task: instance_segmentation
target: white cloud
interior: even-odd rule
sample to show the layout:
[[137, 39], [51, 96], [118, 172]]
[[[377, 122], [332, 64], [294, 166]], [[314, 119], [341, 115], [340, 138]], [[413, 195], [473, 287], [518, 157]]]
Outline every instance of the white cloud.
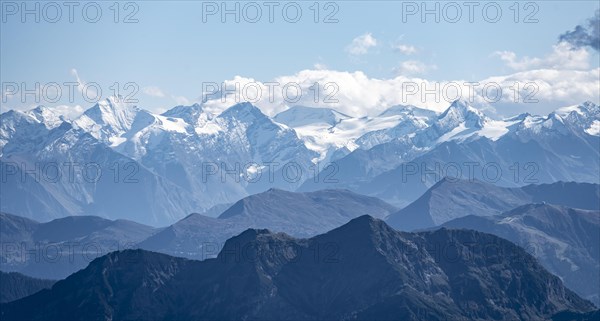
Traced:
[[326, 65], [322, 63], [315, 63], [313, 66], [314, 69], [319, 70], [324, 70], [328, 69], [327, 65]]
[[[86, 90], [86, 82], [81, 79], [76, 68], [72, 68], [70, 72], [75, 78], [78, 84], [77, 87], [80, 93], [84, 93], [84, 90]], [[95, 90], [93, 93], [94, 97], [97, 96]], [[90, 90], [90, 87], [88, 87], [87, 90]], [[92, 95], [87, 95], [90, 96]]]
[[[583, 49], [572, 50], [559, 43], [543, 58], [521, 58], [509, 51], [496, 54], [518, 71], [512, 73], [480, 79], [471, 95], [472, 84], [460, 79], [436, 82], [417, 75], [433, 69], [436, 65], [427, 65], [415, 60], [406, 61], [400, 64], [394, 77], [387, 79], [373, 78], [360, 71], [351, 72], [331, 70], [320, 64], [315, 64], [314, 69], [261, 81], [249, 77], [237, 76], [224, 82], [227, 89], [238, 88], [236, 92], [222, 97], [222, 92], [215, 92], [204, 104], [207, 109], [217, 113], [241, 101], [249, 101], [261, 108], [265, 113], [272, 116], [292, 105], [335, 108], [341, 112], [356, 116], [375, 115], [396, 104], [410, 104], [438, 111], [444, 110], [452, 100], [458, 98], [457, 90], [463, 99], [471, 100], [475, 106], [505, 116], [524, 111], [545, 114], [560, 106], [573, 105], [588, 100], [599, 103], [600, 68], [590, 69], [589, 53]], [[192, 99], [160, 91], [179, 105], [188, 105], [202, 98]], [[502, 89], [498, 102], [492, 103], [490, 97], [484, 94], [485, 85]], [[81, 106], [58, 106], [56, 110], [69, 115], [79, 113], [83, 110]], [[71, 73], [84, 85], [74, 68]], [[295, 94], [297, 87], [302, 92], [298, 98]], [[526, 104], [522, 103], [526, 99], [531, 101]]]
[[418, 50], [415, 46], [404, 44], [397, 43], [392, 45], [392, 49], [395, 51], [405, 55], [410, 55], [414, 54], [418, 52]]
[[[389, 107], [401, 103], [418, 105], [435, 110], [442, 110], [449, 104], [445, 101], [441, 102], [430, 101], [422, 102], [420, 94], [402, 96], [402, 85], [430, 83], [424, 79], [401, 76], [390, 79], [384, 79], [370, 78], [361, 71], [351, 72], [346, 72], [330, 70], [304, 70], [295, 74], [279, 77], [271, 81], [272, 95], [270, 95], [267, 85], [254, 79], [237, 76], [225, 82], [227, 89], [239, 88], [239, 95], [231, 94], [223, 98], [219, 92], [205, 103], [206, 108], [217, 113], [238, 102], [248, 100], [258, 106], [268, 115], [273, 115], [293, 105], [301, 105], [315, 107], [329, 107], [351, 115], [360, 116], [379, 113]], [[295, 87], [300, 87], [302, 93], [296, 102]], [[315, 84], [318, 84], [319, 91], [315, 103]], [[259, 99], [255, 99], [257, 90], [261, 92]], [[286, 97], [284, 89], [287, 85], [289, 95]]]
[[[172, 95], [167, 92], [156, 86], [149, 86], [142, 88], [142, 92], [147, 95], [151, 97], [157, 98], [161, 98], [170, 97], [171, 100], [175, 102], [176, 105], [192, 105], [193, 101], [184, 96], [179, 95]], [[169, 106], [165, 106], [156, 109], [156, 111], [162, 112], [167, 110]]]
[[414, 60], [407, 60], [409, 61], [404, 61], [397, 67], [392, 70], [399, 75], [414, 75], [423, 74], [431, 70], [437, 69], [437, 65], [427, 65], [422, 62]]
[[143, 93], [149, 96], [154, 97], [162, 98], [166, 96], [164, 92], [159, 88], [155, 86], [147, 86], [149, 87], [144, 87], [142, 90]]
[[[292, 75], [282, 76], [272, 80], [273, 95], [271, 97], [266, 83], [239, 76], [225, 82], [231, 90], [237, 82], [239, 89], [239, 95], [230, 94], [222, 100], [218, 94], [206, 102], [205, 106], [216, 114], [240, 101], [248, 100], [259, 107], [268, 115], [273, 115], [284, 110], [289, 106], [298, 105], [333, 108], [345, 113], [356, 116], [375, 115], [396, 104], [410, 104], [442, 112], [458, 94], [480, 108], [494, 111], [494, 106], [500, 106], [498, 113], [505, 116], [518, 112], [547, 113], [560, 106], [576, 104], [588, 100], [596, 102], [600, 101], [597, 89], [600, 85], [599, 75], [600, 69], [584, 71], [539, 69], [479, 80], [477, 84], [463, 80], [437, 82], [412, 76], [401, 75], [388, 79], [371, 78], [362, 72], [346, 72], [330, 70], [304, 70]], [[294, 86], [299, 86], [302, 90], [302, 94], [296, 102]], [[501, 93], [496, 103], [493, 88], [501, 88]], [[289, 84], [289, 98], [284, 97], [283, 88], [285, 84]], [[315, 83], [319, 84], [318, 102], [315, 102]], [[337, 92], [326, 101], [327, 95], [333, 93], [337, 87]], [[519, 86], [515, 102], [515, 83]], [[257, 90], [263, 93], [255, 100]], [[504, 106], [516, 106], [514, 111]], [[530, 103], [523, 104], [526, 97]], [[324, 89], [326, 83], [333, 84]], [[245, 85], [247, 97], [243, 94]], [[488, 92], [484, 93], [486, 85]]]
[[367, 33], [357, 37], [352, 40], [352, 42], [346, 49], [347, 52], [352, 55], [357, 56], [366, 54], [370, 48], [377, 46], [377, 40], [373, 37], [371, 33]]
[[[575, 70], [538, 69], [513, 73], [508, 75], [491, 77], [479, 80], [477, 86], [464, 80], [444, 81], [438, 82], [414, 76], [400, 75], [387, 79], [372, 78], [360, 71], [350, 72], [330, 70], [303, 70], [297, 73], [278, 77], [267, 82], [263, 82], [250, 78], [238, 76], [224, 82], [228, 89], [236, 88], [236, 83], [239, 90], [222, 98], [219, 91], [204, 104], [207, 110], [218, 113], [241, 101], [249, 101], [258, 106], [266, 114], [272, 116], [294, 105], [332, 108], [353, 116], [377, 115], [390, 106], [401, 104], [409, 104], [437, 111], [444, 111], [453, 99], [458, 98], [458, 90], [461, 98], [469, 100], [476, 106], [489, 112], [496, 110], [499, 115], [508, 116], [526, 111], [533, 113], [546, 114], [558, 107], [577, 104], [587, 100], [600, 103], [598, 89], [600, 85], [600, 68], [582, 71]], [[54, 107], [56, 111], [70, 118], [74, 118], [89, 106], [78, 106], [62, 105]], [[486, 85], [491, 88], [500, 87], [503, 92], [496, 103], [489, 102], [495, 98], [490, 92], [486, 97], [483, 89]], [[190, 105], [193, 101], [183, 96], [169, 96], [179, 105]], [[24, 111], [35, 106], [13, 106]], [[301, 95], [297, 98], [294, 91], [298, 86], [301, 90]], [[286, 97], [284, 87], [287, 85], [289, 95]], [[527, 97], [530, 103], [523, 103]], [[166, 110], [172, 106], [164, 106]]]
[[[588, 100], [597, 101], [600, 99], [598, 91], [600, 87], [600, 67], [586, 71], [570, 70], [540, 69], [520, 72], [506, 76], [490, 77], [485, 81], [500, 83], [506, 88], [504, 100], [512, 100], [514, 90], [508, 87], [514, 87], [515, 82], [520, 84], [519, 90], [522, 99], [527, 95], [532, 95], [531, 98], [539, 100], [542, 103], [562, 102], [569, 103], [578, 103]], [[528, 86], [525, 88], [526, 84], [533, 84]]]
[[553, 50], [550, 54], [543, 58], [533, 57], [526, 57], [518, 58], [516, 53], [509, 51], [498, 51], [493, 54], [499, 57], [510, 69], [521, 71], [535, 69], [564, 69], [585, 70], [589, 68], [589, 52], [584, 48], [574, 48], [569, 44], [565, 42], [561, 42], [553, 46]]
[[80, 116], [85, 110], [81, 105], [57, 105], [59, 106], [54, 106], [49, 108], [56, 113], [65, 117], [65, 118], [69, 120], [73, 120]]

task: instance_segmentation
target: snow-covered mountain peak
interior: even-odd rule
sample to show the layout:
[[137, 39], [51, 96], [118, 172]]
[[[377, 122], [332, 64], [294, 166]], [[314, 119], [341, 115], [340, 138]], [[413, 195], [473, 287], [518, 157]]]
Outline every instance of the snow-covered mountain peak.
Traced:
[[182, 118], [184, 118], [189, 115], [196, 113], [194, 112], [202, 111], [202, 108], [200, 104], [196, 103], [194, 104], [189, 106], [185, 105], [179, 105], [172, 108], [161, 114], [164, 116]]
[[453, 101], [449, 107], [444, 112], [440, 117], [444, 117], [443, 116], [448, 114], [449, 113], [457, 113], [464, 116], [471, 114], [480, 115], [478, 116], [484, 117], [483, 113], [476, 108], [471, 105], [468, 101], [462, 99], [458, 99], [454, 101]]
[[59, 115], [49, 108], [40, 105], [34, 108], [27, 111], [10, 110], [6, 112], [1, 114], [2, 122], [7, 126], [11, 123], [16, 125], [18, 121], [19, 122], [34, 123], [39, 123], [44, 125], [48, 129], [52, 129], [58, 127], [64, 121], [65, 121], [63, 117]]
[[581, 108], [588, 111], [587, 112], [591, 114], [596, 115], [599, 113], [600, 113], [600, 105], [594, 103], [590, 101], [586, 101], [580, 105], [580, 109]]
[[378, 117], [401, 116], [414, 116], [422, 118], [431, 118], [436, 116], [436, 112], [431, 110], [421, 108], [411, 105], [395, 105], [390, 107], [378, 115]]
[[27, 111], [10, 110], [0, 115], [0, 126], [5, 130], [15, 130], [26, 124], [42, 124], [48, 129], [52, 129], [58, 127], [64, 121], [61, 117], [48, 108], [41, 106], [35, 108]]
[[214, 120], [216, 116], [203, 108], [201, 104], [196, 103], [190, 106], [182, 106], [184, 105], [176, 106], [160, 115], [171, 118], [177, 118], [181, 119], [193, 127], [196, 133], [200, 135], [203, 134], [213, 134], [222, 130]]
[[294, 106], [278, 114], [274, 118], [274, 120], [293, 128], [310, 125], [321, 124], [326, 124], [330, 126], [334, 126], [342, 120], [351, 118], [350, 116], [329, 108], [320, 108], [300, 106]]
[[[1, 114], [0, 115], [0, 149], [3, 149], [6, 144], [13, 138], [20, 128], [24, 128], [28, 127], [32, 124], [38, 123], [34, 118], [20, 111], [14, 110], [10, 110]], [[0, 156], [2, 155], [2, 151], [0, 151]]]
[[55, 128], [61, 125], [64, 120], [64, 118], [53, 111], [49, 108], [40, 105], [26, 112], [27, 115], [35, 119], [46, 126], [46, 128], [51, 129]]
[[558, 134], [561, 135], [566, 135], [574, 129], [579, 130], [576, 128], [584, 129], [588, 126], [583, 123], [579, 124], [580, 115], [576, 112], [565, 113], [562, 107], [562, 111], [555, 111], [546, 116], [530, 115], [525, 118], [515, 126], [515, 134], [523, 139], [528, 139], [538, 137]]
[[584, 102], [584, 103], [577, 105], [560, 108], [551, 114], [556, 117], [559, 117], [566, 126], [576, 129], [583, 130], [589, 135], [598, 136], [600, 135], [600, 106], [597, 105], [589, 101]]
[[471, 105], [465, 100], [456, 100], [433, 122], [431, 127], [424, 129], [422, 133], [417, 134], [419, 143], [424, 145], [431, 146], [431, 142], [440, 143], [452, 140], [458, 140], [460, 141], [473, 138], [484, 137], [493, 141], [497, 140], [509, 132], [516, 125], [525, 122], [531, 116], [528, 114], [523, 114], [503, 120], [492, 120], [479, 110]]
[[85, 130], [97, 139], [111, 145], [115, 143], [115, 139], [117, 139], [123, 134], [130, 130], [136, 115], [141, 111], [137, 107], [123, 102], [116, 98], [111, 97], [101, 101], [85, 111], [82, 115], [73, 122], [76, 127]]
[[239, 121], [247, 123], [262, 119], [269, 119], [259, 108], [248, 102], [243, 102], [232, 106], [227, 109], [221, 113], [218, 117], [228, 119], [235, 119]]
[[121, 101], [117, 98], [111, 97], [100, 101], [83, 113], [93, 119], [106, 124], [126, 123], [127, 121], [132, 120], [134, 115], [140, 110], [136, 107]]
[[100, 101], [85, 111], [76, 121], [80, 119], [86, 119], [100, 125], [107, 125], [115, 127], [127, 127], [122, 125], [130, 124], [138, 110], [138, 108], [113, 99], [106, 99], [101, 101]]
[[[529, 157], [547, 167], [559, 169], [543, 177], [557, 177], [574, 180], [593, 176], [580, 168], [597, 168], [597, 138], [600, 134], [600, 123], [597, 104], [585, 103], [544, 117], [525, 114], [502, 120], [490, 119], [464, 101], [454, 102], [444, 113], [439, 114], [412, 106], [397, 106], [376, 117], [352, 117], [327, 108], [292, 107], [287, 112], [290, 121], [313, 119], [321, 122], [297, 127], [284, 125], [278, 115], [274, 121], [250, 103], [236, 104], [217, 116], [210, 113], [206, 105], [177, 106], [160, 115], [108, 99], [89, 109], [73, 123], [65, 122], [51, 130], [44, 125], [54, 118], [52, 111], [41, 107], [29, 112], [11, 111], [0, 116], [0, 158], [15, 155], [29, 158], [32, 163], [40, 160], [89, 162], [104, 159], [102, 155], [110, 155], [105, 164], [111, 164], [113, 160], [138, 162], [145, 181], [132, 187], [149, 185], [143, 202], [160, 207], [155, 213], [163, 211], [172, 217], [193, 211], [203, 211], [218, 204], [235, 202], [248, 194], [260, 192], [272, 187], [294, 189], [304, 182], [289, 182], [284, 179], [283, 164], [300, 163], [306, 183], [312, 177], [315, 162], [322, 171], [329, 162], [339, 162], [341, 187], [365, 186], [371, 179], [410, 161], [455, 159], [460, 161], [465, 150], [465, 160], [484, 162], [503, 160], [522, 161]], [[53, 209], [57, 213], [81, 213], [94, 203], [119, 196], [120, 191], [113, 191], [114, 184], [106, 184], [102, 193], [66, 183], [60, 190], [49, 184], [58, 205], [39, 205]], [[217, 164], [220, 169], [235, 169], [235, 164], [251, 164], [250, 168], [241, 168], [247, 179], [261, 170], [263, 179], [255, 184], [242, 178], [238, 183], [233, 178], [238, 175], [229, 175], [225, 181], [219, 171], [203, 180], [204, 164]], [[267, 163], [279, 164], [271, 182]], [[417, 115], [422, 112], [432, 116], [427, 119]], [[44, 199], [54, 197], [49, 194], [39, 194]], [[21, 207], [24, 212], [33, 213], [32, 209]], [[495, 158], [495, 153], [503, 153], [501, 158]], [[566, 155], [565, 160], [553, 155]], [[151, 211], [141, 207], [142, 213]], [[381, 181], [373, 181], [372, 187]]]
[[465, 100], [455, 100], [438, 118], [437, 124], [440, 128], [447, 129], [452, 129], [464, 123], [465, 128], [482, 128], [487, 119], [485, 115], [477, 109], [473, 107]]
[[408, 114], [412, 112], [412, 109], [417, 107], [410, 105], [395, 105], [388, 108], [378, 115], [380, 117]]
[[193, 124], [197, 123], [198, 119], [204, 115], [209, 116], [207, 118], [211, 118], [212, 114], [205, 112], [201, 105], [197, 103], [190, 106], [181, 105], [174, 107], [163, 113], [160, 115], [167, 117], [180, 118], [184, 120], [189, 124]]
[[513, 116], [509, 117], [504, 119], [504, 121], [511, 122], [521, 122], [528, 118], [532, 116], [530, 113], [526, 112]]
[[573, 115], [573, 113], [583, 116], [588, 117], [592, 117], [600, 113], [600, 106], [595, 104], [591, 101], [587, 101], [582, 104], [564, 107], [558, 109], [554, 112], [562, 117], [568, 117], [569, 115]]

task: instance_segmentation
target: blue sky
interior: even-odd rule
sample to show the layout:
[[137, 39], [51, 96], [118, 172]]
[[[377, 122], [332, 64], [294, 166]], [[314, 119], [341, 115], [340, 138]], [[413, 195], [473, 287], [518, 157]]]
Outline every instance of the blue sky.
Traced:
[[[113, 1], [99, 2], [103, 15], [96, 24], [84, 21], [79, 5], [74, 11], [74, 23], [69, 23], [65, 7], [58, 23], [48, 23], [42, 14], [39, 24], [31, 14], [24, 24], [18, 15], [7, 15], [6, 0], [3, 4], [0, 51], [2, 82], [25, 83], [32, 87], [37, 83], [79, 81], [99, 83], [106, 95], [111, 84], [133, 82], [141, 89], [135, 96], [143, 108], [161, 110], [178, 104], [196, 102], [202, 94], [202, 83], [219, 82], [239, 76], [255, 79], [264, 82], [305, 70], [323, 69], [340, 72], [361, 72], [369, 78], [390, 79], [398, 76], [417, 77], [433, 81], [465, 80], [474, 81], [539, 68], [555, 68], [534, 61], [552, 55], [560, 35], [587, 21], [599, 7], [598, 1], [546, 1], [524, 8], [526, 2], [519, 2], [519, 22], [515, 23], [513, 1], [498, 3], [503, 13], [496, 24], [486, 21], [481, 8], [489, 2], [479, 2], [473, 13], [474, 23], [469, 21], [465, 4], [457, 1], [463, 14], [457, 23], [450, 23], [442, 16], [438, 24], [430, 14], [425, 22], [416, 14], [402, 18], [409, 2], [393, 1], [337, 1], [325, 9], [325, 2], [320, 2], [320, 23], [314, 23], [313, 1], [296, 1], [302, 10], [302, 16], [297, 23], [286, 22], [280, 9], [287, 3], [280, 1], [274, 11], [274, 21], [269, 23], [264, 2], [258, 2], [264, 13], [257, 23], [235, 22], [230, 14], [224, 23], [218, 15], [209, 15], [203, 23], [203, 12], [213, 2], [187, 1], [139, 1], [127, 8], [121, 3], [119, 21], [137, 7], [136, 23], [114, 23]], [[596, 70], [598, 66], [598, 51], [586, 48], [585, 64], [575, 64], [578, 70]], [[35, 103], [32, 98], [25, 101], [11, 97], [2, 106], [2, 111], [11, 108], [28, 108]], [[73, 102], [62, 100], [56, 103], [41, 102], [46, 105], [79, 105], [85, 107], [90, 104], [78, 98]], [[338, 23], [323, 23], [326, 14], [335, 10]], [[525, 16], [535, 10], [536, 23], [524, 23]], [[510, 64], [510, 54], [502, 56], [501, 52], [514, 54], [516, 61]], [[248, 3], [239, 1], [240, 11]], [[438, 2], [442, 14], [445, 2]], [[437, 2], [426, 2], [433, 9]], [[234, 7], [236, 2], [227, 2], [228, 7]], [[360, 113], [360, 105], [351, 110]], [[592, 92], [591, 101], [599, 97]], [[558, 104], [569, 103], [567, 98]], [[36, 2], [28, 2], [32, 9]], [[449, 7], [448, 16], [454, 13]]]

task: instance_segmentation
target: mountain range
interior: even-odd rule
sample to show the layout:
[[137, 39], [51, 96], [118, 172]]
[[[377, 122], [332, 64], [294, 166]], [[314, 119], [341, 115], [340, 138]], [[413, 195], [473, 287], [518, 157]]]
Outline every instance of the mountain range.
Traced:
[[497, 215], [525, 204], [546, 202], [557, 205], [562, 205], [574, 208], [600, 211], [600, 185], [588, 183], [560, 182], [549, 184], [532, 184], [516, 188], [502, 187], [477, 180], [465, 180], [450, 178], [443, 178], [411, 204], [392, 214], [387, 219], [387, 223], [398, 230], [409, 231], [439, 226], [451, 220], [468, 215], [485, 216]]
[[247, 197], [226, 208], [217, 218], [194, 213], [165, 228], [156, 228], [126, 220], [112, 220], [91, 216], [73, 216], [42, 223], [25, 218], [0, 212], [0, 248], [1, 270], [14, 271], [41, 278], [61, 279], [84, 267], [95, 258], [112, 251], [134, 248], [140, 248], [186, 258], [203, 259], [216, 256], [227, 239], [236, 235], [249, 228], [266, 228], [287, 233], [296, 237], [310, 237], [340, 226], [357, 217], [367, 214], [383, 219], [398, 209], [378, 199], [343, 190], [328, 190], [306, 193], [297, 193], [274, 189]]
[[2, 176], [1, 211], [43, 221], [73, 215], [96, 215], [111, 219], [127, 219], [155, 226], [169, 225], [193, 213], [204, 213], [212, 208], [234, 203], [247, 196], [275, 188], [294, 191], [312, 191], [324, 189], [347, 189], [361, 194], [378, 197], [398, 207], [405, 207], [445, 176], [467, 177], [508, 187], [517, 187], [535, 183], [552, 183], [559, 180], [598, 183], [600, 160], [600, 107], [590, 102], [559, 109], [547, 116], [522, 115], [500, 120], [490, 118], [464, 100], [454, 101], [442, 114], [413, 106], [394, 106], [377, 116], [353, 117], [331, 109], [294, 106], [271, 118], [249, 102], [237, 104], [216, 115], [208, 111], [201, 105], [177, 106], [159, 115], [121, 102], [116, 97], [96, 103], [76, 119], [69, 120], [42, 106], [25, 112], [11, 110], [0, 115], [0, 169]]
[[264, 229], [250, 229], [227, 241], [217, 258], [196, 261], [140, 250], [130, 250], [114, 252], [96, 259], [86, 268], [57, 283], [51, 288], [1, 306], [1, 319], [90, 320], [136, 319], [150, 320], [171, 319], [384, 319], [469, 320], [509, 319], [534, 320], [551, 318], [555, 316], [592, 314], [596, 307], [563, 286], [560, 279], [547, 272], [532, 256], [514, 244], [492, 235], [474, 231], [441, 229], [436, 231], [413, 233], [398, 232], [380, 220], [367, 216], [361, 216], [334, 230], [308, 239], [297, 239], [282, 233], [274, 233]]
[[176, 223], [162, 230], [139, 244], [141, 248], [173, 255], [197, 259], [202, 259], [216, 255], [227, 239], [249, 228], [266, 228], [274, 231], [283, 232], [296, 237], [310, 237], [327, 231], [346, 223], [352, 219], [367, 214], [383, 219], [398, 209], [378, 199], [364, 196], [345, 190], [328, 190], [306, 193], [296, 193], [272, 189], [265, 192], [247, 197], [235, 203], [216, 218], [207, 217], [199, 214], [192, 214]]
[[[520, 188], [504, 188], [478, 181], [456, 180], [445, 178], [435, 185], [414, 203], [399, 211], [392, 206], [378, 199], [361, 195], [345, 190], [328, 190], [306, 193], [297, 193], [274, 189], [247, 197], [224, 209], [217, 218], [198, 214], [192, 214], [167, 228], [157, 228], [122, 220], [113, 221], [91, 216], [69, 217], [42, 223], [4, 213], [0, 214], [2, 242], [2, 269], [21, 272], [35, 277], [61, 279], [85, 267], [93, 259], [108, 252], [130, 248], [139, 248], [181, 257], [203, 260], [217, 256], [227, 239], [249, 228], [267, 227], [271, 230], [282, 231], [296, 237], [310, 237], [334, 228], [366, 213], [379, 217], [398, 229], [405, 230], [409, 227], [435, 229], [439, 226], [476, 230], [500, 236], [522, 247], [539, 260], [544, 267], [561, 278], [564, 284], [581, 296], [599, 305], [598, 296], [600, 286], [597, 274], [600, 269], [598, 244], [600, 239], [600, 184], [558, 182], [553, 184], [530, 185]], [[27, 253], [33, 249], [39, 249], [34, 256]], [[56, 260], [54, 249], [62, 249]], [[51, 249], [49, 256], [44, 249]]]
[[559, 109], [545, 117], [523, 114], [502, 120], [492, 120], [466, 102], [458, 100], [454, 102], [444, 113], [428, 119], [426, 126], [369, 148], [358, 148], [336, 161], [337, 181], [325, 183], [308, 180], [300, 187], [301, 191], [317, 190], [327, 186], [331, 188], [346, 188], [362, 194], [378, 197], [400, 207], [404, 207], [416, 199], [443, 177], [449, 176], [461, 179], [476, 179], [502, 186], [516, 187], [534, 183], [552, 183], [558, 181], [569, 181], [598, 183], [600, 163], [600, 136], [596, 135], [600, 117], [600, 107], [590, 102]]
[[71, 216], [42, 223], [29, 219], [5, 213], [0, 213], [0, 269], [4, 271], [14, 271], [38, 278], [49, 279], [62, 279], [76, 271], [86, 267], [90, 261], [97, 257], [113, 251], [137, 247], [137, 244], [155, 233], [156, 229], [152, 227], [126, 220], [109, 220], [94, 216]]

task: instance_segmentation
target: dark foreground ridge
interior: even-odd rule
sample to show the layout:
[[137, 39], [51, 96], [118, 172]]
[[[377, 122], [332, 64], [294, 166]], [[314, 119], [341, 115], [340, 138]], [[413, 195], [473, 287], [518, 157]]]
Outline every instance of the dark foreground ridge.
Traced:
[[1, 319], [103, 320], [142, 319], [146, 320], [251, 319], [304, 319], [491, 320], [527, 320], [550, 319], [560, 312], [582, 315], [593, 312], [595, 307], [566, 288], [559, 279], [548, 272], [521, 248], [499, 237], [470, 230], [441, 230], [416, 233], [398, 232], [380, 220], [367, 216], [361, 216], [330, 232], [308, 239], [296, 239], [282, 233], [250, 229], [228, 240], [217, 258], [203, 261], [196, 261], [140, 250], [114, 252], [94, 260], [88, 267], [56, 283], [53, 287], [17, 301], [2, 305]]

